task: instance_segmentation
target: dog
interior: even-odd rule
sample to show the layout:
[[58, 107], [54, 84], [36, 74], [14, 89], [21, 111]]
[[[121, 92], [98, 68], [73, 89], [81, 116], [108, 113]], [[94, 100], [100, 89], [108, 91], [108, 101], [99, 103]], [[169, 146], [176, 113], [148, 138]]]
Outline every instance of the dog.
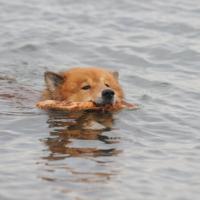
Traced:
[[43, 93], [42, 98], [44, 100], [54, 100], [72, 102], [86, 102], [91, 101], [99, 105], [113, 104], [119, 101], [122, 101], [124, 97], [123, 91], [119, 83], [118, 78], [118, 72], [111, 72], [111, 71], [96, 67], [90, 67], [84, 68], [76, 67], [78, 68], [73, 68], [63, 72], [57, 73], [49, 71], [45, 72], [44, 76], [46, 85], [46, 89]]
[[[116, 148], [112, 148], [108, 149], [92, 147], [78, 147], [70, 146], [72, 140], [76, 139], [81, 140], [96, 141], [100, 141], [106, 144], [118, 143], [121, 139], [111, 137], [104, 134], [109, 130], [111, 130], [114, 122], [113, 113], [109, 112], [65, 112], [49, 111], [48, 114], [49, 118], [47, 122], [52, 129], [50, 133], [53, 137], [44, 138], [44, 142], [48, 147], [50, 154], [43, 159], [49, 160], [56, 159], [56, 160], [65, 158], [66, 156], [77, 157], [84, 155], [98, 157], [96, 156], [117, 155], [122, 151]], [[118, 78], [118, 73], [96, 67], [88, 67], [86, 68], [73, 68], [63, 72], [58, 73], [47, 71], [44, 75], [46, 85], [46, 89], [43, 91], [42, 100], [54, 100], [72, 102], [86, 102], [91, 101], [101, 106], [105, 106], [123, 100], [124, 96], [122, 88], [119, 83]], [[69, 120], [62, 120], [64, 119], [71, 119]]]

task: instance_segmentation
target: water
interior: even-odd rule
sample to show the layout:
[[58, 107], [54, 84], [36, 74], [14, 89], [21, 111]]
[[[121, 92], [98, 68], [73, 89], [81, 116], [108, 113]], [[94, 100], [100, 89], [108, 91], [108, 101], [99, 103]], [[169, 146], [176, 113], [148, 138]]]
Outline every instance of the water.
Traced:
[[[161, 199], [170, 200], [197, 200], [200, 196], [200, 134], [199, 130], [200, 104], [200, 5], [199, 1], [176, 0], [164, 1], [155, 0], [143, 1], [130, 0], [118, 1], [105, 1], [59, 0], [55, 1], [39, 0], [32, 1], [18, 0], [12, 1], [0, 0], [0, 134], [0, 198], [4, 200], [67, 199], [73, 200], [90, 199], [94, 200], [109, 199], [123, 200], [144, 199], [157, 200]], [[136, 111], [123, 111], [114, 115], [89, 113], [81, 117], [77, 114], [46, 113], [34, 107], [44, 86], [43, 73], [47, 70], [59, 71], [64, 69], [68, 69], [72, 66], [100, 66], [119, 71], [121, 84], [125, 91], [127, 101], [140, 104], [140, 109]]]

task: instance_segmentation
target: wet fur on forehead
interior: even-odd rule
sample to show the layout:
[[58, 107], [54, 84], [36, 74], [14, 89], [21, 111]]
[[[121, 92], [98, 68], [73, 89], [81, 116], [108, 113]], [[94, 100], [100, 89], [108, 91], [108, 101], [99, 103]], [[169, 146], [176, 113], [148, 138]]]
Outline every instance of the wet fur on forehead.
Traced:
[[68, 82], [72, 82], [74, 81], [78, 83], [79, 83], [92, 79], [94, 81], [99, 81], [99, 79], [108, 78], [115, 78], [115, 77], [114, 73], [116, 73], [116, 72], [112, 73], [112, 72], [101, 68], [93, 67], [82, 68], [76, 67], [78, 68], [73, 68], [67, 71], [61, 72], [60, 75], [61, 75], [65, 78], [63, 79], [70, 81]]

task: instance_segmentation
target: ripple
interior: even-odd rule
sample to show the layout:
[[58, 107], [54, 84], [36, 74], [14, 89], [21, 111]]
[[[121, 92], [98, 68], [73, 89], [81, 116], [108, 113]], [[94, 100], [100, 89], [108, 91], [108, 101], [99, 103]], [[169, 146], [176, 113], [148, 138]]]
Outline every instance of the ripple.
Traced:
[[[199, 80], [200, 75], [199, 66], [200, 61], [199, 52], [199, 1], [177, 1], [133, 1], [129, 0], [121, 1], [91, 1], [73, 0], [43, 1], [28, 1], [18, 0], [14, 2], [2, 0], [1, 4], [0, 21], [1, 28], [0, 55], [0, 125], [1, 135], [0, 184], [2, 199], [42, 199], [44, 195], [48, 200], [57, 199], [134, 199], [199, 199], [199, 181], [200, 177], [199, 142], [200, 85]], [[105, 113], [77, 113], [43, 112], [35, 108], [35, 102], [39, 99], [44, 86], [43, 75], [45, 70], [60, 71], [77, 65], [84, 66], [100, 66], [120, 71], [120, 82], [124, 89], [127, 102], [139, 104], [139, 109], [134, 111], [123, 111], [112, 115]]]
[[26, 44], [24, 45], [19, 48], [19, 50], [31, 52], [33, 51], [37, 51], [38, 49], [38, 47], [36, 45], [32, 44]]

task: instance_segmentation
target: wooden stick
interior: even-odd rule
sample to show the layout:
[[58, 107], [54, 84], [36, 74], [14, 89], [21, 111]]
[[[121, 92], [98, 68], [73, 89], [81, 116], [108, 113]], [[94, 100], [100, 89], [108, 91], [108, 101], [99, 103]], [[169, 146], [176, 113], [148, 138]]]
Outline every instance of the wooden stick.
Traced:
[[113, 111], [117, 111], [125, 108], [128, 109], [137, 109], [138, 107], [137, 105], [124, 102], [125, 101], [114, 103], [116, 104], [110, 105], [112, 104], [101, 106], [97, 106], [95, 103], [91, 102], [69, 102], [63, 101], [49, 100], [45, 100], [43, 101], [39, 101], [36, 105], [38, 108], [46, 110], [55, 110], [72, 111], [91, 110], [98, 110]]

